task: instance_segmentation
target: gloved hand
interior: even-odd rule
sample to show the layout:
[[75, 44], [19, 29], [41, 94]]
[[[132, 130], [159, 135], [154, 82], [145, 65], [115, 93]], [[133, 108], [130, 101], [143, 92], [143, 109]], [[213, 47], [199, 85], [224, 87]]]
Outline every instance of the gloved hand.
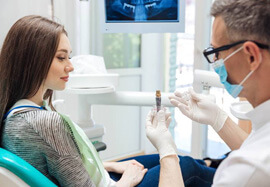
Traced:
[[155, 114], [154, 113], [150, 111], [147, 116], [146, 121], [146, 133], [147, 137], [150, 141], [155, 147], [158, 151], [160, 156], [160, 160], [165, 157], [171, 155], [177, 155], [177, 149], [173, 139], [169, 131], [168, 132], [168, 127], [171, 121], [170, 114], [170, 113], [164, 114], [166, 113], [162, 110]]
[[170, 96], [169, 98], [171, 103], [175, 106], [179, 108], [181, 112], [192, 120], [197, 122], [199, 123], [211, 125], [216, 132], [219, 132], [228, 117], [228, 115], [222, 110], [212, 101], [204, 95], [195, 93], [192, 88], [187, 92], [182, 93], [178, 91], [174, 92], [174, 96]]

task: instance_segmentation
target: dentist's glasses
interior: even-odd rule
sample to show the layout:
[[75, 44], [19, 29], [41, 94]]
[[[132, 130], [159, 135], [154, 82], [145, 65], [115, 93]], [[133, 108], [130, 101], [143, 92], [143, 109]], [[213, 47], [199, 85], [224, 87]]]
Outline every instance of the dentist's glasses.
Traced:
[[[215, 61], [219, 59], [219, 52], [230, 49], [231, 48], [235, 46], [246, 42], [250, 40], [243, 40], [241, 41], [240, 41], [227, 45], [222, 46], [217, 48], [215, 48], [211, 46], [204, 50], [203, 53], [205, 57], [210, 64], [215, 62]], [[250, 41], [256, 44], [259, 48], [264, 49], [269, 49], [269, 46], [264, 44], [259, 43], [255, 41]]]

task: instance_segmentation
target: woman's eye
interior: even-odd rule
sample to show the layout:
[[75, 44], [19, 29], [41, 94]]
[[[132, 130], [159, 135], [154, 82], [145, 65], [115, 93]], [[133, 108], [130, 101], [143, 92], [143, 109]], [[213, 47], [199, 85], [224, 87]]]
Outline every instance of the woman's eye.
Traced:
[[63, 57], [56, 57], [61, 61], [65, 60], [65, 58]]

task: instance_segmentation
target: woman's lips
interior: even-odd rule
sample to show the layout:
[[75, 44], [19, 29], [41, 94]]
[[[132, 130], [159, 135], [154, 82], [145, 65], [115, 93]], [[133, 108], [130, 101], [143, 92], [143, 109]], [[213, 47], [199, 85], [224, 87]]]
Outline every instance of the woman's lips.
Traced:
[[60, 78], [66, 82], [68, 81], [69, 77], [70, 76], [65, 76], [67, 77], [62, 77]]

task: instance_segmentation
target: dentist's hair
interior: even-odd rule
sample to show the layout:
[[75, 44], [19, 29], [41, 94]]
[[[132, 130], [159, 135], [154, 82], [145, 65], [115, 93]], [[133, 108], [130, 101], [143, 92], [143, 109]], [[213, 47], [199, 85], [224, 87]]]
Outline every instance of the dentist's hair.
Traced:
[[[67, 34], [63, 26], [53, 21], [43, 17], [34, 15], [30, 15], [19, 19], [10, 29], [5, 39], [0, 52], [0, 129], [4, 114], [19, 100], [29, 98], [35, 95], [46, 78], [57, 49], [60, 40], [60, 36], [62, 33]], [[48, 89], [44, 95], [44, 99], [48, 99], [51, 106], [52, 95], [53, 91]]]
[[211, 12], [212, 16], [216, 17], [220, 16], [224, 19], [227, 30], [227, 37], [233, 42], [241, 40], [254, 40], [260, 42], [264, 44], [270, 45], [270, 26], [269, 22], [270, 18], [270, 0], [215, 0], [212, 6]]

